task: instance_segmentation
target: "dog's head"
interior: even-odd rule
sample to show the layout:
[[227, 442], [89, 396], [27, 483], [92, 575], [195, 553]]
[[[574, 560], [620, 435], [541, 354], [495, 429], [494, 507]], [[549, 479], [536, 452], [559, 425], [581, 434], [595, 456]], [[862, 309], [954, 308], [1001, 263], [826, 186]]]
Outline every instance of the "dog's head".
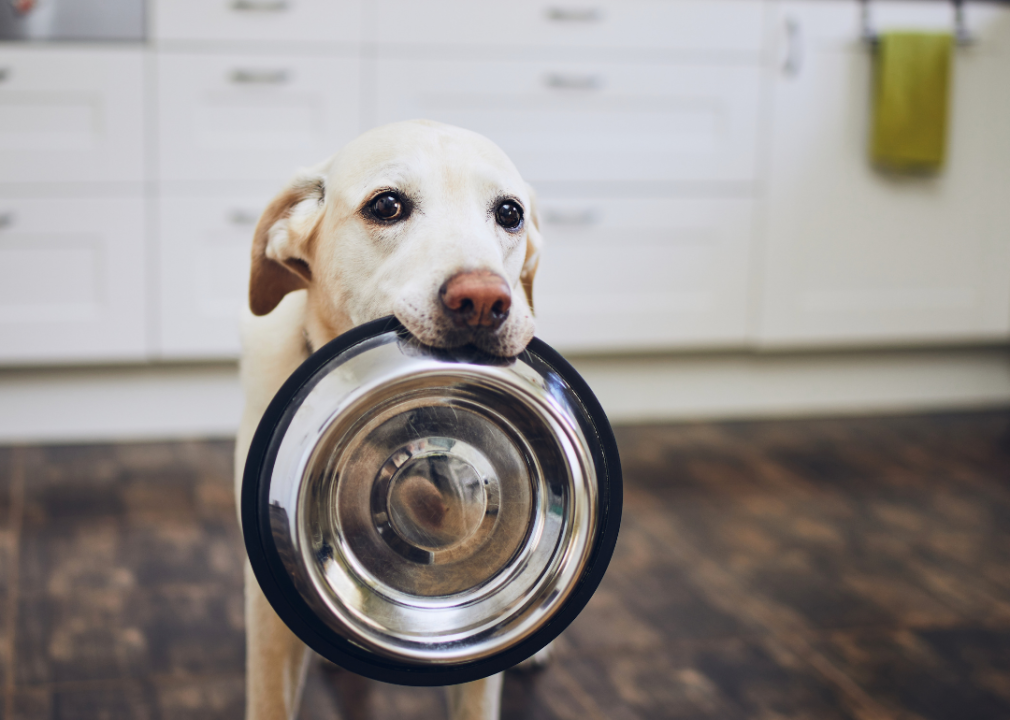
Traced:
[[266, 209], [254, 233], [249, 305], [255, 315], [269, 314], [289, 291], [307, 289], [306, 333], [314, 347], [365, 321], [393, 313], [420, 342], [443, 348], [472, 343], [493, 355], [516, 356], [533, 337], [532, 284], [541, 245], [533, 194], [507, 156], [487, 138], [459, 128], [425, 121], [412, 121], [384, 126], [363, 134], [326, 162], [301, 171]]

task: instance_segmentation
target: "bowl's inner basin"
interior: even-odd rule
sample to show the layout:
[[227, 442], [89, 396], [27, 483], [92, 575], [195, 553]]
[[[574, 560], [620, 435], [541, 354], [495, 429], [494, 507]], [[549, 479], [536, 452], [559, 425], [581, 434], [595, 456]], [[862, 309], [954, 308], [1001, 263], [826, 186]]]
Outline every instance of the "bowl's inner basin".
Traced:
[[537, 493], [525, 449], [482, 412], [447, 398], [438, 398], [445, 403], [437, 405], [406, 403], [407, 408], [395, 407], [390, 417], [379, 416], [351, 438], [333, 470], [336, 484], [332, 517], [350, 551], [377, 582], [406, 593], [427, 597], [452, 595], [481, 585], [504, 569], [529, 536], [534, 523], [533, 500]]
[[[456, 443], [449, 438], [433, 437], [409, 445], [387, 461], [393, 473], [384, 492], [381, 483], [376, 485], [377, 492], [373, 493], [373, 518], [381, 533], [389, 535], [388, 529], [394, 532], [386, 541], [392, 543], [396, 538], [410, 548], [422, 551], [417, 555], [422, 562], [434, 562], [434, 553], [455, 548], [465, 543], [469, 545], [486, 514], [493, 520], [497, 515], [497, 500], [489, 510], [489, 492], [497, 489], [498, 480], [496, 475], [484, 476], [471, 464], [452, 451]], [[431, 448], [442, 446], [444, 450]]]

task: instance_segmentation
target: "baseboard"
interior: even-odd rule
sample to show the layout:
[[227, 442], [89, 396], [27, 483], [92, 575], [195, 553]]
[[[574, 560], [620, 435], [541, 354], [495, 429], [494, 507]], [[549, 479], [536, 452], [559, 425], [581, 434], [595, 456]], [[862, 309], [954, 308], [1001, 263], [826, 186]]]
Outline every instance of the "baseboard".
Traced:
[[847, 352], [714, 354], [629, 358], [576, 358], [574, 364], [597, 394], [612, 420], [627, 423], [672, 420], [717, 419], [892, 413], [999, 407], [1010, 404], [1010, 347], [984, 348]]
[[[931, 350], [811, 353], [733, 353], [616, 357], [572, 357], [573, 363], [593, 388], [615, 423], [687, 420], [907, 412], [1010, 406], [1010, 347]], [[26, 370], [0, 370], [0, 443], [113, 441], [233, 436], [237, 426], [242, 400], [235, 364], [177, 365], [167, 364], [135, 367]]]
[[22, 370], [0, 370], [0, 443], [39, 442], [75, 442], [230, 437], [235, 434], [242, 406], [242, 394], [238, 379], [237, 364], [159, 365], [129, 367]]

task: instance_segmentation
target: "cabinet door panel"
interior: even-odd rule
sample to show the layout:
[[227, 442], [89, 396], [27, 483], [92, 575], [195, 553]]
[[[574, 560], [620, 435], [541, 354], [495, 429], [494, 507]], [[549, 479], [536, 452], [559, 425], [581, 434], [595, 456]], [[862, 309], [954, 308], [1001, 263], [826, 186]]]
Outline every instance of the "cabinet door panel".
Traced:
[[357, 0], [213, 0], [158, 0], [153, 4], [154, 36], [159, 40], [199, 41], [342, 42], [354, 42], [358, 40], [360, 24], [360, 8]]
[[[1010, 93], [1002, 79], [1010, 54], [1009, 11], [978, 7], [970, 15], [984, 40], [970, 50], [959, 50], [955, 56], [947, 167], [936, 177], [893, 177], [874, 171], [867, 160], [872, 56], [858, 40], [858, 7], [852, 3], [827, 2], [816, 4], [789, 3], [782, 7], [782, 24], [789, 20], [804, 46], [798, 73], [777, 72], [773, 82], [773, 125], [760, 340], [767, 345], [881, 343], [1000, 338], [1010, 333], [1010, 225], [1006, 199], [1010, 146], [1005, 120], [1010, 107]], [[873, 3], [877, 28], [886, 30], [894, 20], [898, 27], [949, 28], [950, 15], [931, 3]], [[838, 28], [848, 28], [847, 40], [840, 36]]]
[[13, 363], [134, 360], [146, 356], [145, 319], [144, 209], [142, 200], [78, 199], [49, 200], [0, 198], [0, 362]]
[[750, 181], [755, 178], [760, 71], [758, 67], [677, 66], [556, 62], [484, 62], [462, 63], [384, 59], [377, 64], [378, 122], [423, 117], [465, 127], [488, 136], [505, 150], [529, 181]]
[[555, 200], [548, 197], [542, 200], [542, 225], [546, 248], [533, 286], [538, 335], [565, 350], [600, 350], [655, 349], [684, 346], [741, 346], [746, 340], [748, 285], [753, 216], [753, 201], [730, 199]]
[[0, 182], [54, 182], [139, 181], [143, 179], [143, 57], [140, 50], [63, 50], [51, 48], [8, 48], [0, 49]]
[[318, 163], [358, 134], [358, 68], [357, 59], [324, 57], [253, 55], [199, 55], [162, 53], [158, 58], [160, 175], [166, 181], [235, 180], [285, 181], [297, 167]]
[[382, 20], [373, 24], [373, 37], [376, 42], [433, 46], [510, 47], [617, 48], [639, 50], [724, 51], [757, 55], [761, 46], [763, 4], [745, 0], [684, 0], [677, 2], [662, 0], [599, 0], [583, 3], [556, 3], [539, 0], [513, 0], [504, 11], [500, 5], [462, 0], [438, 0], [421, 3], [411, 0], [377, 0], [373, 16]]
[[163, 197], [159, 204], [159, 253], [161, 294], [159, 355], [169, 358], [238, 357], [240, 349], [238, 327], [241, 308], [247, 303], [252, 234], [259, 216], [272, 196], [265, 191], [261, 196], [245, 197], [193, 198]]

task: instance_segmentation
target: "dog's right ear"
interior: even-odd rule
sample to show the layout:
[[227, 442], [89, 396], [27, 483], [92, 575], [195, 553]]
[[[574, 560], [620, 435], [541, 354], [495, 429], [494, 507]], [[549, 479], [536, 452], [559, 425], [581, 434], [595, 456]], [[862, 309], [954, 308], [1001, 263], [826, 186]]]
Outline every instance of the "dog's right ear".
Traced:
[[311, 168], [300, 172], [268, 206], [261, 216], [254, 233], [249, 291], [250, 308], [254, 315], [261, 316], [270, 313], [280, 302], [287, 293], [308, 287], [312, 277], [309, 256], [318, 224], [322, 217], [325, 195], [325, 177], [319, 168]]
[[527, 188], [529, 193], [530, 205], [528, 213], [530, 222], [527, 226], [527, 243], [526, 252], [520, 278], [530, 309], [533, 310], [533, 282], [538, 266], [543, 245], [543, 239], [539, 229], [541, 225], [536, 195], [532, 187], [527, 184]]

